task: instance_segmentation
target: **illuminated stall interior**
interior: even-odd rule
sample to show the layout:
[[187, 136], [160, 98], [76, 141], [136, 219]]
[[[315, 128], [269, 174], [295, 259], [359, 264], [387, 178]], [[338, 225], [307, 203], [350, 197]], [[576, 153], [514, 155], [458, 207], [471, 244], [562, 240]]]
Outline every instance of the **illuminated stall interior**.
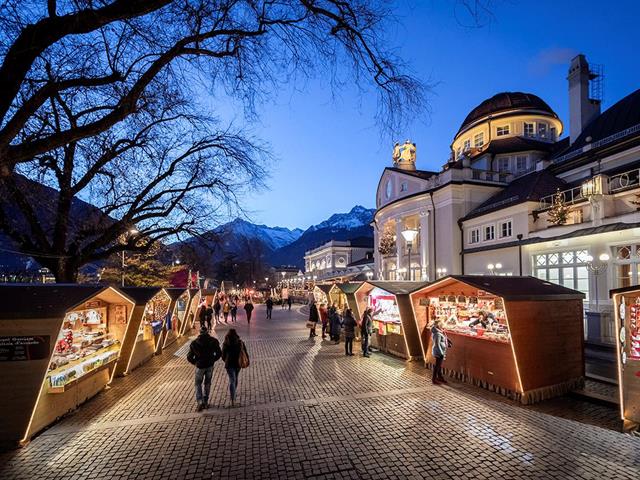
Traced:
[[614, 303], [617, 352], [618, 380], [620, 400], [620, 411], [625, 431], [637, 430], [640, 425], [640, 285], [634, 285], [613, 290], [610, 292]]
[[128, 373], [147, 361], [155, 354], [162, 336], [162, 327], [171, 303], [171, 299], [164, 289], [160, 287], [126, 287], [121, 289], [124, 293], [134, 300], [135, 305], [126, 336], [123, 342], [121, 357], [116, 369], [115, 375], [120, 376]]
[[180, 336], [188, 335], [191, 329], [195, 328], [195, 323], [197, 318], [198, 308], [200, 301], [201, 295], [200, 290], [196, 289], [188, 289], [189, 297], [189, 301], [188, 308], [185, 320], [180, 331]]
[[444, 366], [446, 372], [451, 376], [481, 386], [526, 403], [531, 403], [565, 393], [583, 384], [584, 376], [582, 293], [532, 277], [480, 276], [450, 276], [411, 293], [411, 299], [423, 352], [426, 363], [433, 363], [431, 336], [431, 328], [435, 320], [439, 320], [445, 333], [453, 345], [448, 351]]
[[408, 293], [424, 286], [425, 282], [368, 281], [363, 283], [357, 290], [355, 294], [358, 310], [361, 316], [367, 307], [372, 308], [374, 334], [371, 339], [371, 346], [375, 349], [407, 359], [415, 359], [422, 358], [422, 351]]
[[27, 439], [102, 390], [111, 380], [134, 305], [133, 300], [112, 287], [63, 285], [2, 285], [0, 289], [2, 312], [0, 323], [0, 336], [6, 340], [2, 353], [6, 357], [0, 364], [0, 395], [3, 400], [5, 419], [1, 428], [4, 443]]
[[329, 296], [329, 291], [333, 288], [333, 284], [317, 284], [313, 291], [313, 296], [316, 304], [318, 305], [323, 304], [330, 305]]

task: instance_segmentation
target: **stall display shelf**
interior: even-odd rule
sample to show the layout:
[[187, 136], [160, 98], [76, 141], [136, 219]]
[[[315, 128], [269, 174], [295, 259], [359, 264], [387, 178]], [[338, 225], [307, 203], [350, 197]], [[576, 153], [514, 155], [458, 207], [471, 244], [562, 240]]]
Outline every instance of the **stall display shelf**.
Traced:
[[[476, 300], [472, 303], [463, 303], [448, 301], [436, 298], [430, 298], [434, 317], [442, 321], [445, 331], [455, 334], [492, 341], [504, 343], [510, 343], [510, 336], [503, 309], [496, 309], [496, 300]], [[480, 311], [492, 317], [486, 326], [480, 324], [470, 325], [479, 318]]]
[[89, 373], [100, 370], [117, 360], [119, 351], [117, 342], [80, 359], [74, 360], [60, 367], [49, 372], [49, 393], [62, 393], [78, 380]]

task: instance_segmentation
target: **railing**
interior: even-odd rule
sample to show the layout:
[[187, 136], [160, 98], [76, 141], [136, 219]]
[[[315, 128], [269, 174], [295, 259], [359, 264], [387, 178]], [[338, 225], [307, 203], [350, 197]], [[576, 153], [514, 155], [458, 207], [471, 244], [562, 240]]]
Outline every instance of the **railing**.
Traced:
[[609, 177], [609, 193], [614, 193], [638, 187], [640, 184], [640, 169], [635, 169], [626, 172]]
[[476, 169], [472, 169], [472, 179], [477, 180], [491, 181], [494, 182], [507, 183], [509, 172], [498, 172], [483, 170]]
[[559, 157], [554, 160], [554, 163], [560, 163], [580, 155], [586, 151], [592, 149], [609, 144], [634, 133], [640, 133], [640, 124], [638, 124], [633, 126], [609, 136], [595, 142], [588, 144], [581, 148], [567, 154]]
[[515, 174], [514, 172], [513, 174], [514, 178], [517, 178], [533, 172], [537, 170], [535, 165], [531, 165], [530, 167], [520, 170], [516, 170]]
[[[565, 190], [560, 192], [562, 194], [563, 200], [565, 204], [570, 205], [586, 200], [586, 198], [582, 194], [582, 186], [578, 186], [573, 188]], [[537, 210], [545, 210], [552, 207], [555, 197], [558, 194], [556, 193], [541, 198]]]

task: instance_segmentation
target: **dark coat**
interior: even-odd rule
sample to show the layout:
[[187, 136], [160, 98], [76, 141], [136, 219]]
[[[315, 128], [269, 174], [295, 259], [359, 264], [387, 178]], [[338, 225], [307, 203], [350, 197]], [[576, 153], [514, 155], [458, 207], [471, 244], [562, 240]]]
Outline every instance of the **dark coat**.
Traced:
[[272, 299], [270, 298], [268, 298], [266, 302], [266, 307], [269, 309], [273, 308], [274, 303]]
[[362, 335], [371, 335], [373, 332], [373, 321], [371, 313], [367, 312], [366, 311], [363, 315], [361, 324], [360, 326]]
[[199, 314], [199, 320], [202, 324], [203, 323], [206, 321], [207, 310], [206, 306], [202, 306], [200, 309]]
[[218, 340], [207, 333], [205, 334], [200, 334], [196, 339], [191, 342], [188, 355], [187, 356], [188, 361], [193, 364], [198, 368], [202, 369], [212, 367], [222, 354]]
[[329, 313], [329, 317], [330, 323], [331, 334], [337, 336], [340, 334], [340, 330], [342, 325], [342, 321], [340, 316], [335, 309], [331, 309]]
[[206, 309], [205, 314], [205, 318], [210, 322], [213, 316], [213, 310], [211, 306], [208, 306]]
[[214, 311], [217, 313], [219, 313], [221, 309], [221, 305], [219, 301], [216, 301], [214, 305]]
[[243, 344], [241, 340], [237, 343], [233, 344], [223, 343], [222, 354], [222, 358], [225, 363], [225, 368], [240, 368], [239, 360], [240, 356], [241, 349]]
[[313, 303], [310, 307], [309, 317], [309, 321], [316, 323], [320, 322], [319, 321], [319, 316], [318, 309], [315, 303]]
[[355, 319], [351, 316], [347, 315], [346, 317], [345, 315], [343, 322], [344, 332], [345, 338], [354, 338], [355, 336], [355, 329], [357, 325], [357, 323]]
[[254, 308], [254, 305], [250, 302], [246, 302], [244, 306], [245, 311], [248, 313], [252, 312]]

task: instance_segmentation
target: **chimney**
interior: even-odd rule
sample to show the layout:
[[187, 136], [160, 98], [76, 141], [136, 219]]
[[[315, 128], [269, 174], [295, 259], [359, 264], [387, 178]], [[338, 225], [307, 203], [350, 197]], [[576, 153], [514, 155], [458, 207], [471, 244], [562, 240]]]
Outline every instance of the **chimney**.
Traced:
[[600, 99], [594, 99], [590, 98], [590, 81], [595, 79], [598, 76], [590, 71], [588, 62], [582, 53], [572, 59], [568, 73], [569, 89], [569, 111], [570, 143], [573, 144], [588, 123], [600, 114]]

